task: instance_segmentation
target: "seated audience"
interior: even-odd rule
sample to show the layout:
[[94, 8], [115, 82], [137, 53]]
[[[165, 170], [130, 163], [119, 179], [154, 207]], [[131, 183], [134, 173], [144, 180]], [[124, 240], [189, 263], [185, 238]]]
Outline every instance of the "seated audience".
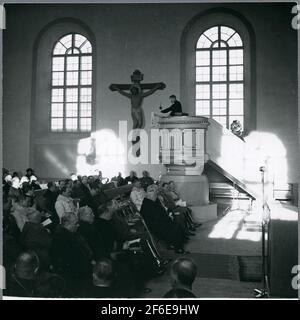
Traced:
[[137, 180], [133, 182], [133, 186], [132, 190], [130, 194], [130, 198], [136, 207], [137, 210], [140, 211], [143, 201], [144, 197], [145, 199], [146, 194], [144, 190], [141, 185], [141, 181]]
[[166, 241], [168, 245], [174, 245], [175, 249], [177, 253], [188, 253], [183, 249], [184, 239], [184, 234], [178, 226], [169, 216], [165, 209], [162, 205], [158, 198], [158, 188], [156, 185], [148, 186], [147, 191], [146, 197], [144, 198], [140, 213], [145, 221], [148, 228], [150, 232], [154, 234], [158, 239]]
[[138, 180], [138, 176], [137, 178], [136, 173], [135, 171], [130, 171], [130, 172], [129, 176], [126, 177], [124, 181], [124, 183], [125, 185], [130, 184], [131, 184], [135, 181]]
[[35, 285], [37, 277], [39, 270], [39, 260], [37, 255], [32, 251], [24, 252], [19, 255], [17, 259], [12, 272], [8, 278], [7, 289], [6, 294], [10, 296], [25, 297], [35, 297]]
[[74, 183], [73, 184], [71, 193], [71, 197], [74, 199], [83, 199], [85, 197], [85, 193], [84, 192], [81, 188], [81, 182], [80, 180], [76, 180], [72, 182]]
[[87, 206], [83, 206], [85, 207], [80, 207], [78, 212], [79, 224], [78, 233], [86, 240], [92, 251], [94, 260], [97, 260], [104, 257], [109, 256], [109, 253], [105, 245], [106, 240], [99, 231], [94, 222], [95, 217], [91, 208]]
[[118, 176], [113, 177], [111, 180], [112, 182], [116, 182], [116, 186], [119, 187], [125, 184], [124, 179], [122, 176], [121, 171], [120, 173], [119, 171]]
[[51, 216], [50, 218], [54, 224], [58, 224], [59, 222], [59, 218], [56, 211], [55, 206], [55, 204], [59, 195], [57, 188], [54, 182], [48, 182], [47, 186], [47, 190], [45, 191], [43, 195], [44, 201], [44, 206], [46, 210], [46, 212], [50, 214]]
[[165, 207], [167, 207], [169, 211], [173, 213], [174, 216], [178, 221], [185, 232], [189, 235], [196, 235], [193, 233], [197, 227], [201, 225], [202, 224], [197, 224], [193, 221], [191, 213], [191, 209], [186, 206], [183, 206], [177, 205], [170, 192], [170, 185], [167, 183], [163, 183], [162, 188], [160, 194], [160, 198], [163, 203]]
[[197, 267], [193, 260], [186, 258], [179, 258], [174, 261], [171, 267], [171, 273], [170, 271], [171, 279], [171, 283], [172, 289], [165, 294], [163, 298], [196, 298], [195, 294], [192, 291], [192, 285], [194, 281], [197, 274]]
[[76, 210], [75, 206], [74, 205], [73, 200], [71, 197], [71, 189], [68, 185], [64, 185], [60, 190], [60, 193], [56, 201], [55, 205], [55, 209], [60, 220], [60, 222], [63, 216], [66, 212], [75, 212]]
[[57, 226], [57, 228], [53, 236], [53, 239], [51, 251], [51, 256], [55, 272], [63, 276], [66, 281], [67, 286], [71, 291], [73, 296], [78, 297], [82, 297], [87, 294], [87, 290], [91, 283], [92, 279], [92, 272], [93, 254], [87, 242], [78, 234], [77, 230], [79, 225], [78, 220], [75, 214], [70, 212], [64, 214], [61, 219], [61, 224]]
[[173, 199], [173, 200], [177, 201], [180, 200], [180, 196], [178, 192], [175, 184], [174, 181], [169, 181], [169, 192]]
[[98, 261], [97, 262], [93, 268], [93, 285], [90, 292], [90, 297], [95, 298], [113, 298], [115, 297], [114, 282], [114, 277], [115, 279], [112, 261], [108, 259], [102, 259]]
[[67, 291], [66, 284], [64, 278], [56, 274], [50, 273], [42, 273], [38, 278], [36, 282], [35, 289], [35, 296], [37, 297], [48, 298], [61, 298], [66, 297], [68, 296]]
[[21, 232], [27, 220], [27, 214], [28, 202], [25, 196], [18, 190], [16, 193], [12, 194], [11, 195], [11, 205], [10, 214], [14, 217], [16, 224]]
[[49, 269], [51, 263], [50, 260], [49, 252], [51, 245], [52, 239], [50, 234], [48, 230], [42, 226], [41, 222], [42, 220], [42, 214], [37, 210], [33, 208], [27, 208], [27, 220], [22, 230], [21, 235], [21, 242], [25, 249], [34, 251], [38, 256], [40, 263], [40, 268], [44, 270]]
[[196, 235], [189, 228], [186, 217], [188, 208], [177, 206], [175, 202], [172, 198], [169, 193], [169, 187], [168, 183], [163, 183], [162, 187], [159, 194], [159, 198], [164, 206], [171, 214], [171, 215], [176, 222], [180, 227], [185, 234], [187, 236], [192, 235]]
[[26, 176], [30, 181], [31, 176], [35, 175], [34, 174], [34, 170], [32, 168], [28, 168], [26, 171]]
[[117, 237], [117, 233], [114, 226], [114, 222], [113, 219], [112, 219], [116, 209], [116, 205], [114, 201], [110, 200], [109, 201], [102, 205], [99, 209], [96, 215], [95, 220], [95, 225], [99, 232], [105, 240], [104, 246], [103, 247], [105, 254], [105, 256], [109, 256], [112, 251], [113, 251], [114, 247]]
[[148, 171], [144, 170], [142, 173], [142, 178], [140, 178], [141, 185], [144, 190], [146, 191], [148, 186], [154, 184], [154, 180], [150, 175]]

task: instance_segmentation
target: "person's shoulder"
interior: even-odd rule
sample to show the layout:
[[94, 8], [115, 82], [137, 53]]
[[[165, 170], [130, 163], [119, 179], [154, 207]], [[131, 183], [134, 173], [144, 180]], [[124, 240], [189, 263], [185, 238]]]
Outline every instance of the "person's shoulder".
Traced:
[[196, 297], [193, 292], [185, 289], [171, 289], [162, 297], [167, 298], [196, 298]]

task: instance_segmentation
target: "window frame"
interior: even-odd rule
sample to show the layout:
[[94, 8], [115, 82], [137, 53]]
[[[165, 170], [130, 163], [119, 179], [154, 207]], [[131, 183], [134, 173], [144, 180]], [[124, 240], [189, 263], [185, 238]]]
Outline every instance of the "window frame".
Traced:
[[[93, 131], [93, 106], [94, 94], [93, 90], [94, 84], [94, 50], [93, 45], [90, 39], [85, 35], [79, 32], [68, 32], [60, 37], [54, 44], [52, 48], [51, 55], [50, 97], [50, 108], [49, 127], [49, 131], [54, 134], [60, 133], [69, 134], [87, 134]], [[77, 117], [66, 117], [66, 107], [67, 103], [66, 98], [66, 93], [67, 89], [74, 89], [75, 87], [78, 91], [77, 102]], [[67, 85], [67, 57], [78, 57], [78, 69], [75, 71], [78, 72], [78, 85]], [[52, 108], [53, 104], [58, 103], [52, 101], [52, 89], [63, 89], [63, 113], [62, 117], [52, 117]], [[91, 89], [91, 100], [87, 102], [90, 103], [90, 117], [81, 117], [80, 112], [80, 107], [81, 103], [87, 103], [80, 101], [81, 88], [87, 88]], [[64, 85], [53, 85], [53, 74], [58, 71], [53, 71], [53, 66], [54, 58], [64, 58], [64, 64], [63, 77]], [[85, 70], [87, 71], [91, 71], [91, 84], [87, 85], [81, 85], [82, 57], [90, 57], [92, 66], [91, 65], [91, 70]], [[91, 52], [87, 53], [83, 53], [80, 51], [77, 53], [68, 54], [68, 51], [78, 49], [75, 45], [75, 36], [78, 35], [85, 38], [85, 39], [81, 45], [80, 48], [88, 41], [91, 47]], [[64, 54], [54, 54], [55, 47], [62, 39], [71, 34], [72, 40], [71, 47], [67, 48]], [[63, 122], [63, 126], [62, 130], [53, 130], [52, 125], [52, 119], [61, 119], [62, 118]], [[66, 120], [69, 119], [76, 119], [77, 125], [77, 130], [67, 130], [66, 125]], [[81, 119], [90, 119], [90, 129], [86, 130], [80, 130], [80, 123]]]
[[[195, 85], [195, 93], [196, 91], [197, 85], [208, 85], [210, 94], [208, 99], [197, 99], [196, 94], [195, 95], [195, 114], [201, 116], [201, 114], [197, 114], [196, 105], [198, 101], [205, 100], [209, 100], [209, 115], [202, 115], [214, 119], [214, 114], [213, 101], [226, 101], [226, 115], [218, 115], [226, 118], [226, 128], [229, 129], [231, 124], [230, 122], [230, 118], [235, 116], [238, 117], [243, 117], [243, 121], [242, 126], [244, 129], [244, 122], [245, 116], [244, 112], [245, 82], [244, 51], [244, 43], [242, 38], [238, 31], [227, 25], [223, 24], [216, 24], [208, 28], [203, 32], [199, 35], [197, 43], [195, 49], [195, 60], [196, 58], [197, 52], [205, 51], [209, 51], [209, 81], [197, 81], [197, 72], [196, 70]], [[230, 114], [229, 102], [236, 99], [230, 99], [230, 84], [243, 84], [243, 97], [238, 100], [243, 100], [243, 114], [238, 115], [234, 114]], [[243, 66], [243, 80], [230, 80], [230, 58], [229, 51], [242, 50], [243, 54], [243, 64], [233, 65], [234, 66]], [[213, 66], [221, 66], [226, 67], [226, 80], [222, 80], [217, 81], [213, 80]], [[224, 51], [226, 50], [226, 65], [213, 65], [213, 53], [221, 50]], [[226, 98], [218, 99], [214, 99], [213, 94], [213, 85], [220, 85], [225, 83], [226, 87]], [[242, 42], [242, 46], [229, 46], [228, 41], [236, 34], [239, 36]], [[205, 34], [207, 31], [216, 26], [218, 35], [216, 40], [213, 41], [206, 36]], [[222, 39], [221, 34], [221, 27], [226, 27], [232, 29], [234, 32], [230, 35], [226, 41]], [[198, 42], [201, 36], [205, 36], [211, 43], [210, 47], [198, 48]], [[213, 47], [217, 43], [219, 47]], [[199, 67], [196, 63], [195, 67], [196, 69]], [[225, 46], [221, 46], [222, 42]]]
[[237, 31], [243, 40], [244, 46], [244, 134], [246, 135], [250, 132], [257, 129], [257, 104], [256, 65], [256, 39], [254, 30], [250, 22], [239, 12], [232, 9], [219, 7], [221, 8], [213, 8], [201, 11], [189, 20], [182, 32], [180, 43], [180, 99], [183, 106], [183, 110], [191, 115], [195, 115], [195, 88], [196, 66], [195, 53], [196, 45], [200, 35], [209, 28], [219, 24], [227, 26]]

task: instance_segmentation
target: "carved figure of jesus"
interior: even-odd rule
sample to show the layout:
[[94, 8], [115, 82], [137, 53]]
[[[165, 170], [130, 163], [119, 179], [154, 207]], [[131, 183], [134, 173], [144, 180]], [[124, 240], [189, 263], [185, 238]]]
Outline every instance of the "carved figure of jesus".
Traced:
[[[138, 70], [136, 70], [131, 77], [133, 84], [110, 84], [110, 90], [119, 92], [122, 95], [130, 99], [131, 103], [131, 114], [133, 122], [133, 129], [142, 129], [145, 125], [145, 121], [144, 112], [142, 108], [143, 101], [145, 97], [149, 96], [158, 90], [162, 90], [166, 87], [164, 83], [160, 82], [161, 83], [157, 83], [139, 84], [143, 79], [143, 74]], [[143, 93], [143, 89], [151, 89], [149, 90]]]

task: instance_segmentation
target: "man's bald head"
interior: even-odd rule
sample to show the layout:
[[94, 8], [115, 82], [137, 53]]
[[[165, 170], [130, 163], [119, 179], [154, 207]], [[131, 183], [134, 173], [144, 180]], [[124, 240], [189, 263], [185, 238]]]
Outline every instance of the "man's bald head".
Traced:
[[33, 279], [35, 275], [39, 268], [39, 261], [38, 257], [35, 252], [31, 251], [27, 251], [29, 252], [24, 252], [19, 255], [16, 261], [15, 266], [15, 273], [18, 278], [27, 279]]
[[78, 219], [75, 213], [71, 212], [67, 212], [66, 214], [65, 212], [61, 219], [61, 226], [70, 231], [71, 232], [76, 232], [78, 228]]
[[179, 258], [174, 261], [174, 262], [171, 267], [171, 271], [172, 285], [175, 287], [188, 287], [190, 290], [195, 279], [197, 272], [197, 267], [194, 261], [190, 259], [186, 258]]
[[80, 207], [78, 213], [79, 220], [85, 222], [92, 224], [94, 221], [94, 216], [93, 212], [91, 208], [87, 206], [83, 206], [85, 207]]

